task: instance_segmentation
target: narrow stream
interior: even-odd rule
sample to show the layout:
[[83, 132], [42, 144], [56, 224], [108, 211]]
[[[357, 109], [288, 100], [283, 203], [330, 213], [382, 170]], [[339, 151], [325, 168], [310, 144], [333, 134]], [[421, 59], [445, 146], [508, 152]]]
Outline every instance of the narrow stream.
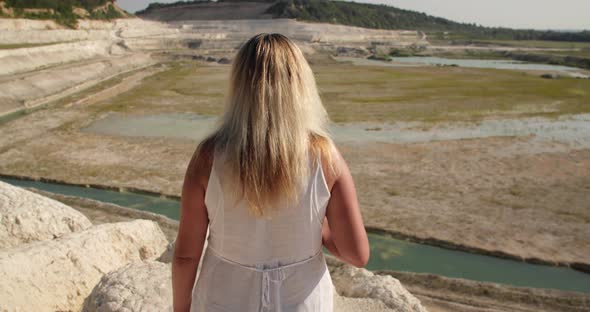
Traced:
[[[394, 239], [384, 235], [370, 234], [371, 257], [366, 269], [375, 270], [385, 270], [406, 271], [420, 273], [430, 273], [449, 277], [492, 282], [524, 287], [549, 288], [590, 293], [590, 275], [567, 268], [532, 264], [522, 262], [452, 250]], [[5, 178], [0, 178], [4, 182], [23, 187], [31, 187], [50, 192], [73, 196], [82, 197], [161, 214], [175, 220], [179, 219], [180, 210], [178, 201], [155, 196], [132, 193], [124, 193], [106, 190], [34, 181], [28, 181]]]

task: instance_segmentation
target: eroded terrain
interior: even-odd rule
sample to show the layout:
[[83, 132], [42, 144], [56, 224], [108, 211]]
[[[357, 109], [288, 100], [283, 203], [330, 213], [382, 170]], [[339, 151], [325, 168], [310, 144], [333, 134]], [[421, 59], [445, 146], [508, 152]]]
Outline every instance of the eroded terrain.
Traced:
[[[337, 127], [353, 127], [353, 134], [362, 134], [360, 140], [351, 141], [335, 133], [336, 140], [353, 173], [367, 227], [401, 236], [482, 252], [553, 263], [590, 263], [587, 239], [590, 235], [590, 151], [584, 116], [589, 110], [590, 80], [567, 78], [548, 80], [527, 73], [482, 69], [413, 67], [409, 68], [391, 68], [343, 64], [317, 55], [310, 56], [324, 103]], [[79, 184], [93, 184], [145, 190], [179, 196], [186, 166], [201, 134], [185, 135], [191, 128], [170, 129], [159, 134], [145, 137], [116, 131], [106, 134], [90, 130], [97, 121], [114, 116], [120, 118], [170, 115], [217, 116], [223, 109], [223, 98], [229, 65], [195, 61], [176, 61], [137, 71], [133, 84], [107, 97], [109, 91], [98, 88], [91, 94], [103, 92], [101, 97], [79, 96], [76, 101], [65, 101], [0, 124], [0, 174], [44, 178]], [[582, 118], [582, 122], [566, 129], [580, 139], [566, 140], [570, 135], [544, 137], [536, 133], [522, 134], [487, 135], [478, 125], [487, 120], [495, 120], [499, 127], [514, 127], [514, 119], [524, 120], [536, 118], [551, 128], [555, 122]], [[371, 139], [391, 126], [403, 136], [409, 124], [415, 133], [437, 133], [437, 129], [451, 129], [462, 135], [435, 140], [383, 141]], [[204, 124], [199, 133], [206, 133], [211, 124]], [[198, 117], [193, 125], [200, 126]]]

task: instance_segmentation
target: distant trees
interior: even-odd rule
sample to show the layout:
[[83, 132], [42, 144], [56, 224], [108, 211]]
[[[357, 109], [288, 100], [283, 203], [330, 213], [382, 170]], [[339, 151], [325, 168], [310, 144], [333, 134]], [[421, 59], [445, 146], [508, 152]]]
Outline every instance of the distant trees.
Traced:
[[[78, 17], [74, 12], [74, 8], [78, 7], [83, 8], [89, 12], [89, 18], [96, 19], [112, 19], [122, 17], [122, 15], [115, 7], [112, 0], [22, 0], [6, 0], [5, 3], [7, 8], [13, 8], [15, 17], [19, 17], [35, 19], [52, 19], [61, 24], [70, 27], [75, 27], [77, 24]], [[28, 11], [25, 9], [48, 9], [45, 11]]]
[[267, 13], [271, 14], [275, 17], [280, 18], [293, 18], [312, 21], [334, 23], [371, 28], [396, 29], [445, 30], [454, 28], [460, 24], [441, 18], [429, 16], [423, 13], [399, 9], [397, 8], [384, 5], [374, 5], [351, 2], [320, 0], [281, 0], [268, 9]]
[[105, 10], [90, 10], [90, 18], [93, 19], [104, 19], [109, 20], [118, 18], [122, 17], [120, 12], [116, 10], [116, 8], [112, 5], [108, 5]]
[[5, 0], [7, 7], [26, 9], [24, 8], [44, 8], [57, 10], [59, 8], [70, 8], [76, 6], [85, 8], [89, 11], [97, 7], [102, 6], [108, 3], [112, 3], [112, 0], [58, 0], [60, 1], [52, 0]]
[[148, 12], [155, 9], [180, 6], [189, 4], [200, 3], [204, 3], [213, 2], [209, 0], [193, 0], [191, 1], [179, 1], [171, 3], [164, 3], [154, 2], [150, 3], [146, 9], [138, 11], [134, 14], [140, 15]]
[[590, 31], [587, 30], [579, 32], [563, 32], [549, 31], [541, 32], [535, 40], [543, 40], [566, 41], [577, 41], [590, 42]]
[[435, 37], [442, 38], [444, 32], [452, 32], [454, 39], [486, 39], [509, 40], [541, 40], [590, 42], [590, 31], [574, 32], [545, 31], [516, 29], [497, 27], [485, 27], [471, 23], [459, 23], [447, 19], [431, 16], [424, 13], [401, 9], [385, 5], [379, 5], [340, 1], [320, 0], [280, 0], [265, 12], [279, 18], [292, 18], [309, 21], [333, 23], [371, 28], [388, 29], [410, 29], [424, 31], [430, 33]]

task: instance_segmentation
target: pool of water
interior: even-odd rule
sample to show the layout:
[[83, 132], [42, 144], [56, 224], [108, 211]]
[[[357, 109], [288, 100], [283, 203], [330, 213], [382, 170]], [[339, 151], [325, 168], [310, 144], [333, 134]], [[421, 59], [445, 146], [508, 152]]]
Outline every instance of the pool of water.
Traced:
[[94, 122], [81, 131], [100, 134], [139, 137], [159, 137], [200, 140], [207, 136], [214, 129], [219, 117], [193, 114], [189, 113], [171, 113], [169, 114], [146, 115], [140, 116], [128, 116], [116, 114], [110, 114], [105, 117]]
[[513, 60], [477, 59], [452, 59], [437, 57], [392, 57], [390, 61], [372, 60], [363, 58], [349, 57], [335, 57], [340, 61], [351, 62], [356, 65], [362, 65], [401, 67], [430, 66], [455, 66], [471, 68], [488, 68], [493, 69], [516, 70], [551, 71], [555, 71], [560, 72], [572, 77], [581, 78], [588, 78], [589, 76], [581, 73], [583, 69], [567, 66], [535, 63], [531, 63]]
[[[563, 116], [556, 119], [549, 119], [538, 117], [511, 119], [484, 120], [478, 123], [441, 123], [424, 128], [420, 122], [400, 122], [388, 124], [378, 123], [331, 124], [330, 129], [335, 141], [360, 143], [367, 142], [407, 143], [467, 139], [497, 136], [534, 136], [535, 139], [557, 141], [590, 148], [590, 114], [580, 114], [572, 116]], [[217, 122], [217, 116], [205, 116], [186, 113], [188, 114], [164, 114], [141, 116], [127, 116], [115, 114], [111, 114], [92, 123], [81, 131], [101, 134], [123, 136], [162, 137], [183, 139], [200, 140], [213, 130]]]
[[557, 65], [546, 64], [530, 63], [512, 60], [477, 59], [450, 59], [438, 57], [392, 57], [392, 61], [404, 64], [444, 65], [448, 66], [453, 65], [462, 67], [479, 68], [509, 69], [514, 70], [530, 70], [553, 71], [569, 71], [580, 70], [579, 68]]
[[[480, 255], [398, 240], [387, 236], [375, 234], [369, 234], [371, 254], [367, 268], [371, 270], [389, 270], [436, 274], [450, 277], [507, 284], [526, 287], [549, 288], [590, 293], [590, 275], [567, 268], [531, 264], [488, 256]], [[61, 194], [88, 198], [161, 214], [179, 220], [179, 201], [155, 196], [132, 193], [122, 193], [113, 191], [33, 181], [28, 181], [4, 178], [0, 180], [20, 187], [33, 187], [38, 189]]]

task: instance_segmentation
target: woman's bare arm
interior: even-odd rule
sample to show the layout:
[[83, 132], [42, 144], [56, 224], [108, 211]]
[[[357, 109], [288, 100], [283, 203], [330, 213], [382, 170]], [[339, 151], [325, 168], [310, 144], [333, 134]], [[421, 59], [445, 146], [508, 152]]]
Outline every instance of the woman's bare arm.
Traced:
[[211, 168], [209, 157], [202, 153], [199, 155], [194, 155], [189, 164], [185, 176], [182, 190], [180, 219], [172, 264], [173, 308], [175, 312], [189, 312], [191, 303], [193, 287], [206, 236], [208, 224], [208, 215], [204, 200], [208, 178]]
[[337, 249], [335, 245], [333, 240], [331, 231], [326, 217], [325, 216], [322, 228], [322, 243], [325, 248], [333, 255], [340, 258], [340, 254]]
[[363, 267], [367, 264], [369, 257], [369, 246], [367, 234], [364, 226], [354, 183], [347, 164], [346, 163], [339, 152], [335, 149], [334, 160], [338, 175], [332, 178], [333, 182], [331, 189], [331, 197], [327, 207], [326, 214], [327, 223], [322, 231], [322, 235], [324, 244], [328, 250], [334, 249], [337, 254], [333, 254], [342, 260], [351, 264], [357, 267]]

